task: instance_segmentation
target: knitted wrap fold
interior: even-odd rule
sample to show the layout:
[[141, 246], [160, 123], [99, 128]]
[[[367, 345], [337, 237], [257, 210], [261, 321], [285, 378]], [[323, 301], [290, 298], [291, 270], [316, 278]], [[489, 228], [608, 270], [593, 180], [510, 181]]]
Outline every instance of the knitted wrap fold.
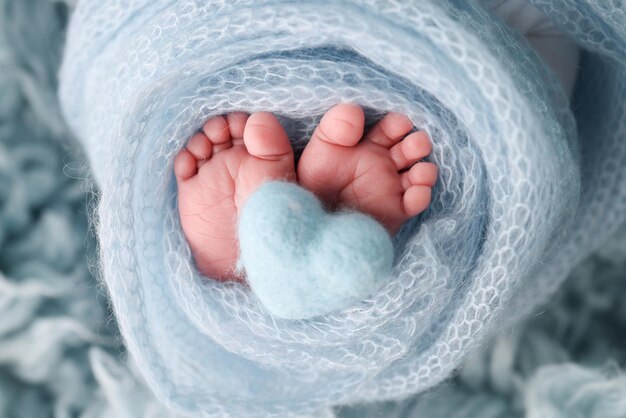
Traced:
[[[550, 296], [572, 268], [624, 220], [626, 208], [626, 5], [623, 0], [533, 1], [585, 48], [572, 107], [555, 77], [524, 40], [487, 11], [494, 1], [424, 0], [419, 2], [362, 0], [318, 1], [83, 0], [78, 4], [70, 25], [61, 76], [60, 95], [65, 116], [84, 146], [101, 193], [97, 215], [102, 272], [129, 355], [157, 397], [177, 411], [210, 416], [288, 415], [312, 413], [334, 404], [401, 398], [428, 388], [447, 378], [468, 351], [499, 327], [521, 317]], [[406, 114], [433, 139], [432, 159], [441, 170], [429, 210], [406, 224], [395, 238], [395, 260], [392, 277], [375, 295], [344, 310], [302, 321], [278, 320], [267, 313], [247, 286], [204, 279], [196, 270], [179, 224], [172, 158], [208, 117], [233, 111], [270, 111], [279, 115], [297, 151], [302, 149], [320, 116], [335, 103], [349, 101], [365, 106], [370, 123], [389, 110]]]

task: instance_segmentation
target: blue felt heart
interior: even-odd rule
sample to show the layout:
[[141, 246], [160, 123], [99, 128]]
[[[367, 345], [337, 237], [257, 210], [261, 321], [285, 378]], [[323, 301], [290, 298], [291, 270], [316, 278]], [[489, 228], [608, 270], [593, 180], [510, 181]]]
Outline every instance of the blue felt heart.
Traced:
[[393, 262], [393, 245], [387, 231], [372, 218], [357, 212], [326, 213], [318, 199], [311, 193], [293, 183], [281, 182], [267, 182], [251, 195], [241, 214], [239, 222], [239, 238], [241, 253], [240, 265], [245, 269], [248, 283], [266, 309], [275, 316], [290, 319], [303, 319], [345, 308], [375, 292], [388, 276]]

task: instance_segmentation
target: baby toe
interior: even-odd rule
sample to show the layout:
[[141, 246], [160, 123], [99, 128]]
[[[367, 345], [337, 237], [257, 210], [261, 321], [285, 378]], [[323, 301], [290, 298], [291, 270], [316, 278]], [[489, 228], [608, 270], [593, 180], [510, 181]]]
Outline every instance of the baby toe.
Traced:
[[415, 185], [408, 188], [405, 192], [403, 198], [404, 210], [407, 216], [412, 217], [417, 215], [425, 210], [428, 206], [430, 204], [432, 191], [430, 187], [422, 185]]
[[200, 132], [195, 134], [194, 134], [187, 144], [186, 148], [200, 164], [211, 157], [212, 153], [212, 145], [204, 133]]
[[431, 141], [426, 133], [422, 131], [418, 131], [406, 136], [402, 141], [395, 145], [389, 150], [390, 156], [398, 170], [401, 170], [409, 167], [421, 159], [427, 156], [431, 153], [432, 149]]
[[196, 160], [192, 154], [188, 151], [186, 149], [182, 149], [176, 157], [174, 161], [174, 171], [176, 178], [179, 182], [184, 181], [195, 175], [197, 172], [197, 165]]
[[438, 169], [435, 164], [428, 162], [420, 162], [416, 164], [409, 170], [401, 174], [401, 180], [403, 189], [406, 190], [414, 185], [422, 185], [430, 187], [434, 186], [437, 180], [438, 173]]
[[253, 114], [248, 118], [243, 135], [244, 142], [248, 153], [258, 158], [266, 160], [281, 160], [286, 159], [293, 160], [293, 154], [291, 144], [286, 133], [275, 116], [270, 113], [264, 112], [259, 112]]
[[386, 148], [390, 148], [397, 143], [409, 133], [413, 128], [413, 123], [406, 115], [391, 112], [385, 116], [371, 128], [365, 136], [365, 141], [370, 141]]
[[361, 139], [363, 135], [365, 118], [364, 113], [360, 106], [353, 104], [344, 103], [335, 106], [328, 111], [322, 118], [311, 139], [312, 143], [321, 141], [330, 144], [351, 147], [356, 145]]
[[229, 129], [231, 138], [234, 140], [243, 140], [244, 132], [247, 121], [249, 117], [248, 113], [240, 112], [234, 112], [227, 115], [226, 119]]
[[215, 153], [232, 146], [232, 141], [229, 124], [224, 116], [218, 116], [209, 119], [203, 126], [202, 130], [213, 146], [213, 152]]

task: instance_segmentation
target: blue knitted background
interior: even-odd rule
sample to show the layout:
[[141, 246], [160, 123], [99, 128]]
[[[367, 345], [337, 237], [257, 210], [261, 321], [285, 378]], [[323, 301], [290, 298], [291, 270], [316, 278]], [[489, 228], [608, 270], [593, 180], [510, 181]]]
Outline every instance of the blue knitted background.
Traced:
[[[98, 199], [81, 151], [72, 145], [71, 135], [60, 115], [56, 94], [58, 65], [71, 2], [47, 0], [0, 0], [0, 417], [98, 417], [103, 416], [130, 417], [168, 415], [127, 365], [125, 354], [105, 294], [98, 280], [96, 248], [87, 220]], [[426, 393], [401, 402], [335, 408], [325, 416], [360, 417], [364, 416], [415, 417], [626, 417], [626, 377], [621, 370], [626, 360], [626, 311], [623, 299], [626, 294], [626, 229], [622, 228], [600, 251], [579, 265], [561, 290], [530, 319], [492, 338], [465, 360], [459, 371], [449, 380]]]

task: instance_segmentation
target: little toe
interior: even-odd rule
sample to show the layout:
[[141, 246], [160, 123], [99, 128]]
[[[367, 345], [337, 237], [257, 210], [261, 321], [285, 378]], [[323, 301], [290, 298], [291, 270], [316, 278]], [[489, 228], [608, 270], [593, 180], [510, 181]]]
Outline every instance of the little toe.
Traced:
[[430, 187], [434, 186], [436, 182], [438, 173], [438, 169], [435, 164], [428, 162], [420, 162], [416, 164], [409, 170], [401, 174], [401, 180], [403, 189], [406, 190], [412, 186], [417, 185], [422, 185]]
[[359, 143], [363, 135], [364, 129], [364, 113], [360, 106], [353, 104], [343, 103], [335, 106], [328, 111], [322, 118], [318, 126], [312, 135], [311, 142], [315, 142], [322, 141], [326, 143], [348, 147], [352, 147]]
[[293, 160], [293, 153], [291, 145], [286, 133], [276, 118], [271, 113], [263, 112], [259, 112], [251, 115], [247, 120], [243, 135], [244, 142], [248, 153], [258, 158], [265, 160]]
[[409, 133], [413, 127], [412, 121], [405, 115], [398, 113], [391, 112], [386, 115], [369, 130], [365, 137], [365, 141], [370, 141], [386, 148], [390, 148], [397, 143]]
[[401, 141], [389, 149], [390, 155], [397, 169], [401, 170], [409, 167], [421, 159], [429, 155], [432, 150], [431, 142], [426, 132], [418, 131], [407, 136]]
[[174, 161], [174, 172], [176, 177], [178, 181], [184, 181], [194, 176], [197, 172], [197, 161], [193, 155], [186, 149], [182, 149], [176, 157]]
[[229, 125], [225, 117], [223, 116], [215, 116], [217, 117], [210, 118], [203, 126], [202, 130], [213, 146], [213, 152], [215, 153], [232, 146], [231, 135]]
[[407, 216], [412, 217], [417, 215], [425, 210], [428, 206], [430, 204], [432, 191], [430, 187], [422, 185], [415, 185], [408, 188], [405, 192], [403, 198], [404, 210]]

